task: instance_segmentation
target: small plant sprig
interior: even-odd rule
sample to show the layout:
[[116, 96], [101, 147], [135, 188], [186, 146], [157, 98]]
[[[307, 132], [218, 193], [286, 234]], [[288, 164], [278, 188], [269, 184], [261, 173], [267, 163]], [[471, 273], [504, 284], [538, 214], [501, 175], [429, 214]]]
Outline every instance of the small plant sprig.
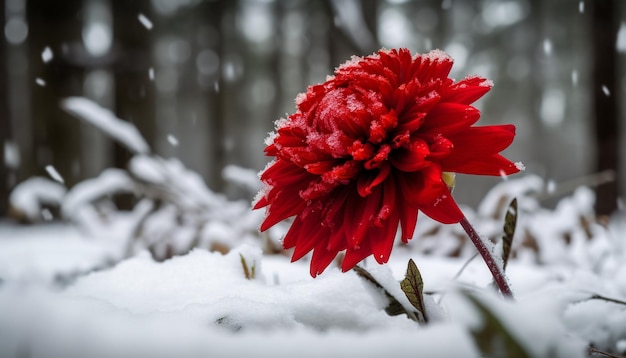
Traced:
[[240, 256], [241, 264], [243, 269], [244, 275], [246, 279], [251, 280], [255, 278], [256, 276], [256, 272], [255, 274], [256, 269], [256, 265], [254, 263], [250, 266], [244, 256], [240, 252]]

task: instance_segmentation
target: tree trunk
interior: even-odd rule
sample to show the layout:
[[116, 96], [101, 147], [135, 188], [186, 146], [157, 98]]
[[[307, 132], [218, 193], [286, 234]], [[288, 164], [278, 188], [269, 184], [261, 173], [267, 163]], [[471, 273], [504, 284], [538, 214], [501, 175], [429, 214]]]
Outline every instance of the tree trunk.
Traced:
[[[590, 2], [592, 14], [593, 68], [593, 79], [592, 84], [594, 121], [595, 127], [596, 157], [596, 167], [599, 172], [610, 170], [615, 172], [618, 179], [619, 147], [619, 128], [617, 95], [618, 91], [616, 65], [617, 55], [615, 46], [618, 27], [616, 0], [596, 0]], [[618, 181], [612, 181], [597, 188], [596, 211], [598, 215], [608, 215], [617, 209], [618, 187]]]
[[[112, 1], [113, 13], [113, 28], [116, 60], [115, 67], [115, 111], [118, 117], [133, 123], [144, 137], [152, 149], [154, 147], [156, 137], [155, 122], [155, 91], [154, 84], [149, 78], [149, 71], [152, 66], [152, 38], [151, 29], [147, 28], [140, 20], [140, 16], [151, 20], [151, 5], [149, 0], [141, 0], [139, 1]], [[115, 166], [124, 169], [131, 155], [125, 148], [116, 143], [114, 159]]]
[[[7, 41], [0, 41], [0, 218], [8, 216], [8, 205], [9, 187], [8, 189], [9, 169], [8, 164], [5, 159], [5, 146], [10, 137], [9, 112], [8, 108], [7, 87], [8, 83], [6, 57], [7, 59]], [[5, 8], [4, 4], [0, 8], [0, 25], [3, 30], [5, 27]]]
[[[69, 187], [80, 179], [79, 155], [80, 151], [80, 123], [61, 109], [59, 103], [62, 98], [82, 93], [82, 80], [85, 69], [73, 62], [79, 52], [82, 23], [79, 15], [82, 8], [82, 0], [71, 0], [60, 2], [52, 2], [45, 0], [30, 0], [27, 4], [27, 12], [29, 28], [29, 45], [31, 77], [27, 79], [32, 93], [33, 134], [32, 138], [37, 174], [46, 176], [44, 168], [49, 165], [54, 166]], [[36, 84], [36, 79], [46, 83], [42, 85]], [[26, 161], [30, 158], [22, 158]]]

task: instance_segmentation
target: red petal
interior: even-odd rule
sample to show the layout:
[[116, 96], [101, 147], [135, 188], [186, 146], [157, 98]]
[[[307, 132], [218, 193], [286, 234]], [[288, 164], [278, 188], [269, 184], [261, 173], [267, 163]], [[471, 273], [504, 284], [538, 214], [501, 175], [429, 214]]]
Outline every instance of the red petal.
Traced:
[[471, 160], [451, 160], [449, 157], [442, 161], [442, 168], [446, 171], [468, 174], [497, 176], [514, 174], [520, 171], [518, 167], [515, 164], [499, 154], [492, 154], [494, 155], [476, 157]]
[[398, 224], [399, 223], [396, 216], [396, 220], [390, 221], [384, 226], [379, 228], [378, 226], [371, 231], [372, 249], [372, 253], [375, 259], [379, 264], [383, 264], [388, 261], [395, 242], [395, 237], [397, 232]]
[[283, 249], [290, 249], [296, 245], [300, 236], [302, 226], [303, 222], [300, 217], [296, 217], [294, 221], [288, 231], [283, 240]]
[[304, 181], [308, 174], [304, 169], [284, 160], [280, 159], [268, 166], [260, 176], [261, 181], [268, 183], [271, 187], [275, 183], [283, 183], [281, 184]]
[[380, 122], [383, 128], [387, 131], [391, 129], [396, 127], [398, 123], [398, 118], [396, 113], [394, 109], [391, 109], [388, 113], [380, 116]]
[[353, 144], [349, 147], [349, 151], [352, 156], [354, 160], [361, 161], [369, 159], [375, 153], [375, 148], [372, 144], [368, 143], [363, 143], [359, 140], [353, 142]]
[[427, 113], [423, 112], [415, 112], [402, 116], [403, 120], [398, 126], [397, 132], [407, 131], [412, 133], [420, 128], [424, 122], [426, 117]]
[[270, 144], [264, 149], [264, 151], [266, 156], [270, 157], [274, 157], [278, 154], [278, 150], [275, 145], [274, 143]]
[[387, 159], [391, 150], [391, 146], [387, 144], [382, 144], [374, 156], [363, 164], [364, 168], [370, 170], [381, 167]]
[[432, 202], [430, 204], [421, 206], [420, 209], [426, 215], [435, 220], [444, 224], [450, 224], [459, 222], [464, 216], [460, 209], [452, 197], [452, 196], [446, 186], [441, 192], [441, 194]]
[[436, 135], [429, 147], [431, 152], [428, 156], [429, 161], [430, 160], [443, 158], [449, 155], [452, 151], [454, 147], [453, 143], [449, 140], [441, 135]]
[[344, 211], [348, 196], [351, 194], [352, 187], [347, 187], [338, 189], [330, 195], [323, 199], [326, 202], [323, 204], [324, 210], [322, 214], [322, 219], [321, 224], [323, 225], [337, 230], [343, 227]]
[[261, 197], [253, 206], [253, 210], [259, 209], [269, 205], [269, 202], [266, 197]]
[[322, 241], [314, 248], [310, 266], [310, 273], [313, 278], [320, 274], [327, 268], [337, 255], [339, 251], [333, 250], [328, 250]]
[[280, 199], [273, 202], [268, 208], [267, 216], [260, 227], [260, 231], [265, 231], [279, 222], [297, 214], [305, 207], [306, 203], [298, 197], [289, 195], [290, 199], [283, 200], [284, 193], [280, 198]]
[[434, 163], [418, 172], [410, 173], [405, 173], [396, 176], [396, 181], [402, 196], [402, 200], [408, 205], [415, 207], [425, 204], [431, 203], [441, 192], [441, 188], [446, 186], [441, 177], [441, 170], [437, 164]]
[[287, 218], [297, 214], [306, 206], [305, 201], [300, 198], [300, 193], [308, 184], [308, 180], [309, 175], [300, 168], [297, 170], [290, 170], [295, 166], [291, 165], [281, 165], [282, 161], [278, 161], [276, 164], [266, 170], [262, 177], [269, 173], [273, 173], [276, 169], [284, 168], [285, 172], [278, 172], [274, 178], [266, 180], [271, 187], [266, 195], [255, 204], [255, 210], [264, 206], [268, 206], [267, 215], [260, 228], [262, 232], [279, 222]]
[[346, 235], [345, 230], [343, 225], [337, 225], [331, 229], [331, 233], [326, 247], [327, 250], [333, 250], [337, 252], [344, 250], [347, 246]]
[[266, 148], [266, 153], [273, 152], [270, 148], [272, 145], [278, 148], [301, 147], [306, 146], [306, 141], [304, 137], [295, 136], [292, 132], [292, 127], [286, 127], [278, 130], [278, 136], [274, 139], [274, 143]]
[[433, 90], [428, 92], [421, 96], [416, 99], [416, 105], [411, 108], [411, 113], [415, 112], [428, 113], [440, 102], [441, 98], [440, 94], [437, 91]]
[[365, 198], [361, 198], [358, 194], [349, 196], [346, 202], [344, 221], [348, 246], [353, 248], [360, 245], [371, 224], [373, 218], [380, 208], [382, 195], [382, 190], [379, 186], [374, 189], [370, 195]]
[[358, 161], [351, 160], [341, 164], [334, 167], [329, 171], [323, 174], [322, 177], [323, 180], [328, 183], [339, 183], [353, 178], [358, 175], [361, 170], [361, 165]]
[[515, 133], [515, 127], [512, 125], [500, 125], [497, 126], [473, 127], [449, 139], [454, 143], [454, 149], [450, 155], [441, 160], [442, 168], [446, 171], [482, 175], [493, 175], [512, 174], [519, 171], [514, 164], [497, 153], [508, 147], [513, 140]]
[[442, 101], [449, 102], [454, 102], [462, 104], [471, 104], [481, 97], [491, 89], [491, 82], [481, 77], [469, 77], [452, 85], [446, 89], [441, 91]]
[[395, 237], [397, 232], [399, 221], [399, 214], [396, 208], [396, 188], [392, 181], [386, 181], [384, 187], [382, 208], [379, 213], [379, 216], [368, 234], [374, 256], [378, 263], [382, 264], [387, 262], [393, 247]]
[[[317, 179], [318, 180], [309, 181], [307, 187], [302, 189], [298, 192], [298, 196], [303, 200], [308, 201], [320, 198], [328, 194], [336, 188], [337, 184]], [[295, 184], [291, 185], [295, 187]]]
[[342, 264], [342, 271], [345, 272], [351, 269], [360, 262], [372, 253], [369, 240], [363, 242], [361, 246], [355, 247], [348, 247], [344, 258]]
[[373, 188], [382, 183], [388, 176], [391, 170], [391, 166], [387, 163], [383, 163], [379, 169], [370, 170], [365, 172], [360, 175], [357, 181], [357, 188], [358, 192], [361, 197], [365, 197], [371, 194]]
[[425, 159], [429, 152], [428, 144], [423, 139], [416, 139], [408, 144], [407, 148], [398, 148], [391, 154], [389, 158], [392, 165], [399, 170], [406, 172], [414, 172], [424, 168], [430, 164]]
[[326, 228], [320, 228], [318, 224], [310, 218], [305, 219], [301, 231], [306, 234], [300, 235], [300, 236], [294, 250], [291, 261], [294, 262], [300, 259], [308, 253], [314, 248], [322, 244], [326, 245], [326, 238], [330, 231]]
[[408, 204], [401, 196], [398, 200], [398, 206], [397, 211], [399, 214], [400, 223], [402, 230], [401, 239], [406, 243], [412, 238], [416, 226], [418, 215], [418, 208]]
[[458, 154], [464, 156], [472, 156], [498, 153], [507, 148], [512, 142], [515, 136], [515, 125], [501, 125], [473, 127], [467, 129], [457, 135], [448, 137], [454, 143], [455, 151], [452, 155]]
[[430, 134], [435, 135], [440, 134], [449, 135], [467, 129], [479, 119], [481, 113], [475, 108], [468, 105], [456, 103], [440, 103], [434, 108], [429, 113], [419, 131], [428, 135]]
[[330, 170], [339, 163], [338, 162], [337, 160], [325, 160], [327, 161], [323, 161], [311, 163], [304, 166], [304, 167], [309, 173], [317, 175], [320, 175]]
[[421, 82], [427, 82], [432, 79], [445, 78], [447, 77], [453, 65], [453, 61], [448, 57], [439, 56], [432, 53], [422, 56], [422, 65], [419, 72], [415, 75], [420, 79]]

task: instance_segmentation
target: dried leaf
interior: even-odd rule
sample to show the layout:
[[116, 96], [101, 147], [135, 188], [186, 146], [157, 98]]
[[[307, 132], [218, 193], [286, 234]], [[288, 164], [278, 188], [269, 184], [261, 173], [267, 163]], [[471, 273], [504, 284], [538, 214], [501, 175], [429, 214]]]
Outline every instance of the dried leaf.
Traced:
[[527, 358], [532, 357], [510, 332], [497, 316], [482, 302], [470, 293], [466, 293], [466, 297], [473, 303], [481, 317], [483, 322], [482, 327], [471, 332], [477, 346], [483, 355], [489, 357]]
[[506, 212], [503, 230], [504, 234], [502, 238], [503, 242], [503, 251], [502, 255], [503, 265], [503, 270], [506, 269], [511, 250], [512, 244], [513, 239], [516, 228], [518, 211], [517, 203], [517, 199], [515, 197], [511, 202]]
[[422, 316], [424, 322], [429, 322], [426, 313], [423, 296], [423, 281], [420, 273], [414, 261], [411, 258], [408, 263], [407, 269], [405, 277], [401, 282], [401, 288], [410, 302]]
[[385, 309], [386, 313], [391, 316], [395, 316], [403, 314], [406, 314], [408, 318], [417, 321], [417, 317], [416, 312], [407, 312], [404, 306], [390, 293], [368, 272], [364, 269], [359, 266], [355, 266], [353, 269], [357, 274], [360, 277], [376, 287], [378, 289], [382, 291], [389, 301], [389, 303]]

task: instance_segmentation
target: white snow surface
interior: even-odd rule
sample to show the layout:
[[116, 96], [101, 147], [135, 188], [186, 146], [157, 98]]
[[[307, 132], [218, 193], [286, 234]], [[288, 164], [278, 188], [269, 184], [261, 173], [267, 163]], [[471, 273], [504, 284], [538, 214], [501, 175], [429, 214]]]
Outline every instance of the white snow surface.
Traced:
[[[390, 317], [384, 311], [387, 301], [382, 292], [352, 272], [342, 273], [335, 263], [316, 279], [309, 277], [308, 257], [291, 264], [289, 254], [268, 254], [260, 237], [240, 237], [251, 220], [260, 223], [262, 214], [245, 218], [233, 210], [231, 220], [210, 220], [203, 231], [225, 242], [233, 242], [227, 255], [199, 248], [159, 263], [145, 250], [125, 259], [123, 254], [133, 213], [109, 218], [109, 224], [99, 226], [97, 232], [81, 231], [69, 224], [46, 224], [39, 226], [0, 225], [0, 357], [121, 357], [138, 356], [161, 357], [476, 357], [481, 356], [471, 332], [483, 328], [487, 321], [466, 297], [468, 291], [483, 303], [532, 357], [585, 357], [587, 345], [616, 354], [625, 354], [626, 306], [618, 302], [626, 300], [626, 214], [616, 213], [606, 227], [591, 222], [580, 224], [593, 214], [593, 191], [582, 187], [561, 200], [554, 210], [542, 207], [536, 196], [545, 186], [538, 177], [528, 176], [503, 182], [487, 196], [477, 211], [462, 207], [469, 220], [486, 239], [500, 236], [503, 216], [511, 196], [518, 198], [518, 224], [513, 247], [516, 253], [507, 266], [507, 275], [517, 298], [515, 302], [504, 300], [492, 290], [490, 273], [478, 257], [459, 272], [476, 250], [462, 245], [458, 255], [450, 255], [463, 232], [458, 225], [438, 225], [422, 215], [418, 220], [416, 236], [408, 245], [397, 244], [388, 264], [381, 266], [369, 258], [360, 264], [406, 307], [410, 305], [397, 284], [404, 276], [409, 258], [415, 260], [424, 281], [425, 301], [430, 322], [421, 326], [402, 315]], [[255, 278], [246, 279], [242, 259], [250, 272], [254, 266]], [[147, 169], [151, 159], [145, 156], [135, 164]], [[524, 246], [531, 236], [540, 252]], [[171, 222], [158, 215], [151, 218], [166, 226]], [[618, 300], [590, 299], [594, 294]], [[285, 226], [272, 228], [284, 234]], [[76, 199], [74, 208], [82, 207]]]

